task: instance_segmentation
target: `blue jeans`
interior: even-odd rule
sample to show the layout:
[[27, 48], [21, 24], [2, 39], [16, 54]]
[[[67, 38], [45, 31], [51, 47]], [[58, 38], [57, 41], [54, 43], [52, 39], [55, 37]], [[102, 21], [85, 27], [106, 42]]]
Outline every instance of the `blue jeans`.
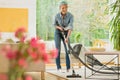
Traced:
[[[70, 69], [70, 63], [69, 54], [67, 49], [67, 45], [66, 47], [64, 39], [61, 33], [59, 32], [55, 32], [55, 45], [58, 50], [58, 55], [56, 59], [56, 61], [57, 69], [61, 69], [60, 57], [61, 49], [61, 40], [63, 42], [65, 50], [66, 56], [65, 55], [66, 59], [66, 68], [69, 69]], [[67, 32], [65, 32], [65, 33], [67, 37]]]

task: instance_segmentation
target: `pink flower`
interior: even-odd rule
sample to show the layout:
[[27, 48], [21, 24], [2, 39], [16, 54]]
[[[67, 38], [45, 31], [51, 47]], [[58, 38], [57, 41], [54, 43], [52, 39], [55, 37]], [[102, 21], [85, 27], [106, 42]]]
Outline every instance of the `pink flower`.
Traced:
[[18, 64], [20, 66], [26, 68], [27, 67], [27, 63], [26, 63], [25, 59], [21, 58], [23, 59], [19, 59]]
[[44, 62], [49, 63], [47, 62], [51, 62], [49, 60], [49, 55], [46, 53], [44, 53], [42, 57]]
[[[15, 37], [19, 38], [19, 39], [25, 38], [26, 35], [25, 34], [26, 30], [24, 28], [20, 28], [18, 29], [17, 29], [15, 33]], [[23, 39], [23, 40], [24, 40], [25, 39]]]
[[58, 55], [58, 50], [56, 49], [54, 49], [50, 51], [50, 53], [52, 58], [56, 58]]
[[40, 49], [38, 49], [38, 54], [42, 56], [42, 54], [46, 54], [47, 53], [46, 50]]
[[38, 58], [38, 53], [36, 53], [36, 49], [34, 52], [33, 49], [31, 47], [27, 49], [28, 54], [32, 57], [33, 61], [34, 60]]
[[31, 47], [35, 48], [38, 47], [38, 40], [36, 38], [32, 38], [30, 42]]
[[37, 53], [33, 52], [34, 53], [30, 53], [30, 55], [34, 60], [38, 58], [38, 57]]
[[16, 58], [16, 53], [12, 51], [8, 51], [10, 52], [7, 52], [6, 57], [7, 55], [7, 58], [11, 60]]
[[26, 76], [25, 80], [33, 80], [31, 76]]
[[41, 42], [38, 44], [38, 49], [39, 53], [46, 53], [46, 48], [45, 43]]

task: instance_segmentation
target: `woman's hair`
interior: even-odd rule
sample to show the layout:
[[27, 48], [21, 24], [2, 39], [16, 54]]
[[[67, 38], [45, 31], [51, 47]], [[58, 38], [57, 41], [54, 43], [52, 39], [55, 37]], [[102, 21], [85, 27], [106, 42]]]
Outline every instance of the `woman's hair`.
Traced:
[[63, 5], [67, 5], [69, 4], [65, 1], [61, 1], [59, 5], [59, 6]]

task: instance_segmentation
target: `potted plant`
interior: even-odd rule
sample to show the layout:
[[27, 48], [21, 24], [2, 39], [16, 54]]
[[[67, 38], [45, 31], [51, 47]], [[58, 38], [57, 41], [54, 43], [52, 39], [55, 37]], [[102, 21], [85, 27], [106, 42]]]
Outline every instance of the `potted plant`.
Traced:
[[110, 33], [110, 38], [113, 44], [113, 48], [117, 50], [120, 50], [120, 0], [116, 0], [114, 4], [113, 2], [111, 9], [112, 9], [111, 15], [112, 13], [112, 18], [110, 22], [110, 31], [111, 35]]
[[80, 42], [81, 34], [80, 32], [77, 32], [75, 36], [75, 42], [79, 43]]

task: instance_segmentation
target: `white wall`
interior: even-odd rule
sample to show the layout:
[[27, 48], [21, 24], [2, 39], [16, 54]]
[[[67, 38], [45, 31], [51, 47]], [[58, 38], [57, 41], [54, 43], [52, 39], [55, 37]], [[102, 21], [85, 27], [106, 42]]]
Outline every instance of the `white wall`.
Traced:
[[[28, 37], [35, 37], [36, 35], [36, 0], [0, 0], [0, 8], [28, 8]], [[14, 40], [15, 40], [14, 35], [15, 34], [11, 33], [5, 32], [7, 33], [2, 33], [2, 39], [6, 39], [11, 38]]]

